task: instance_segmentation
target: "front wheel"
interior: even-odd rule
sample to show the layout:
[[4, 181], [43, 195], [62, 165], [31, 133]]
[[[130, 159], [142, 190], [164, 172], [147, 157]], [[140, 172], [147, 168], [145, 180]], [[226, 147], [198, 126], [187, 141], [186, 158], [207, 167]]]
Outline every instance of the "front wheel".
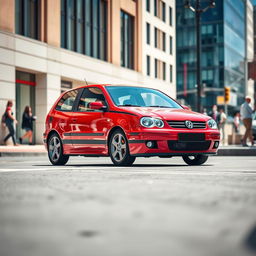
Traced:
[[112, 162], [117, 166], [131, 166], [134, 162], [136, 158], [130, 155], [129, 150], [128, 142], [125, 135], [122, 130], [118, 129], [111, 135], [109, 143], [109, 151]]
[[69, 158], [69, 156], [63, 154], [63, 149], [61, 140], [58, 135], [54, 133], [50, 137], [47, 144], [48, 151], [48, 155], [50, 162], [54, 165], [64, 165], [68, 162]]
[[185, 163], [187, 163], [189, 165], [201, 165], [205, 163], [207, 161], [208, 157], [209, 156], [203, 155], [197, 155], [193, 156], [182, 156], [183, 159]]

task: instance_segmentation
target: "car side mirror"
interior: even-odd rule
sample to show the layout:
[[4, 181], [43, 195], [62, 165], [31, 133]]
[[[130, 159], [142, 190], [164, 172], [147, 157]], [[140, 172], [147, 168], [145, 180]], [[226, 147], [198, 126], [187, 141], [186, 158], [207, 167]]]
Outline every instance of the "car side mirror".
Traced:
[[107, 108], [103, 103], [99, 101], [100, 102], [93, 102], [89, 103], [89, 108], [95, 110], [105, 110]]
[[181, 106], [186, 110], [190, 110], [190, 108], [188, 106], [182, 105]]

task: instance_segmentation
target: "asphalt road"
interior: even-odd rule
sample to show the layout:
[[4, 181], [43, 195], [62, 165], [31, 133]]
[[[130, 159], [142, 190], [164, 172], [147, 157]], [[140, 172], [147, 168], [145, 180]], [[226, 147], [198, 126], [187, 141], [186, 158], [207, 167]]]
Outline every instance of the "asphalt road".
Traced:
[[7, 256], [118, 256], [233, 256], [256, 255], [256, 157], [211, 157], [205, 166], [186, 166], [180, 158], [164, 159], [155, 158], [145, 159], [138, 159], [133, 167], [114, 167], [108, 158], [73, 158], [66, 167], [50, 167], [48, 160], [42, 157], [26, 158], [1, 158], [0, 159], [0, 256]]

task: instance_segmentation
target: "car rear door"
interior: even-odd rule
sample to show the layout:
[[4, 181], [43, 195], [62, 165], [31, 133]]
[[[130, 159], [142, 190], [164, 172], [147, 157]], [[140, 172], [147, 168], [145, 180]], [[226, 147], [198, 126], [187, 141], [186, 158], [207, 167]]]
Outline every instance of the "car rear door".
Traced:
[[77, 100], [77, 104], [73, 113], [72, 120], [72, 141], [74, 150], [76, 154], [90, 154], [92, 155], [103, 154], [107, 152], [107, 146], [106, 137], [109, 125], [109, 120], [106, 118], [104, 110], [96, 110], [90, 109], [89, 104], [93, 102], [101, 101], [106, 107], [107, 105], [104, 95], [101, 89], [97, 87], [88, 87], [84, 88], [79, 99]]

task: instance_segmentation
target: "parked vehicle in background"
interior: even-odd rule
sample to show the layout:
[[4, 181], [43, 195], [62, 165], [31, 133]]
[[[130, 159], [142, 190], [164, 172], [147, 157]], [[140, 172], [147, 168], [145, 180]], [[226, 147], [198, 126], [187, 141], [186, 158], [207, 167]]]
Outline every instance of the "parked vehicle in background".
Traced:
[[118, 166], [131, 166], [137, 157], [149, 157], [153, 156], [166, 157], [181, 156], [188, 165], [201, 165], [207, 161], [208, 155], [215, 154], [219, 145], [220, 135], [216, 123], [211, 117], [190, 111], [165, 94], [158, 90], [147, 88], [131, 86], [89, 85], [68, 91], [61, 95], [52, 108], [46, 118], [46, 129], [44, 135], [44, 141], [47, 148], [50, 161], [54, 165], [66, 164], [70, 156], [109, 156], [114, 164]]
[[256, 113], [253, 114], [252, 127], [252, 131], [254, 139], [255, 141], [256, 139]]

